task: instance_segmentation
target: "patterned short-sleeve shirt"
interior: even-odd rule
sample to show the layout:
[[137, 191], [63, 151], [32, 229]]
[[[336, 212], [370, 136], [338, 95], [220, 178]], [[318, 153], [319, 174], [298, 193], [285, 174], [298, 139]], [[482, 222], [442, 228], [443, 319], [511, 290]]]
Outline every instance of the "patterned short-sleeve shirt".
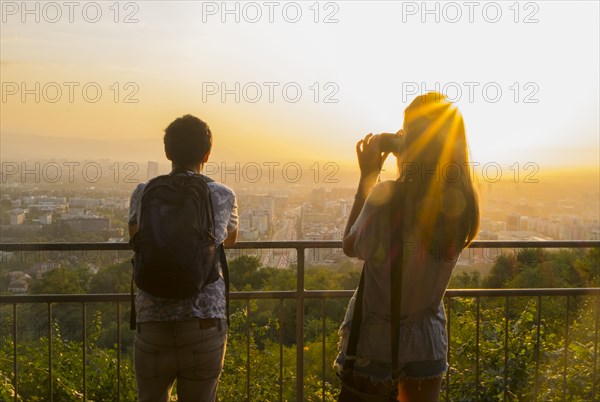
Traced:
[[[181, 321], [196, 318], [226, 318], [225, 282], [219, 265], [220, 279], [208, 285], [191, 297], [184, 299], [171, 299], [155, 297], [139, 289], [136, 300], [136, 308], [137, 322], [174, 321]], [[215, 235], [219, 244], [223, 242], [231, 232], [237, 228], [238, 224], [237, 202], [234, 191], [222, 183], [208, 182], [212, 200], [215, 225]], [[141, 198], [147, 183], [140, 183], [134, 190], [131, 196], [129, 219], [129, 224], [139, 224], [139, 219], [141, 208]]]

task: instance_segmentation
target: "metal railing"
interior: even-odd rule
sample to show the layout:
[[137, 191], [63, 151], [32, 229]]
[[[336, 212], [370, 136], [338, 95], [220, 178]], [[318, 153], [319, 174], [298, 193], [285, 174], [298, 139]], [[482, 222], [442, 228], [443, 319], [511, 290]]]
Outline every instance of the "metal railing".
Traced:
[[[342, 245], [340, 241], [260, 241], [258, 242], [240, 242], [232, 248], [237, 249], [295, 249], [297, 254], [296, 289], [285, 291], [232, 292], [231, 299], [246, 301], [264, 299], [279, 300], [280, 304], [287, 299], [296, 301], [296, 400], [300, 401], [304, 400], [304, 308], [306, 299], [321, 299], [324, 304], [327, 299], [350, 298], [354, 290], [306, 290], [304, 282], [305, 264], [305, 249], [339, 249]], [[570, 296], [595, 296], [596, 301], [593, 382], [592, 399], [596, 396], [595, 384], [597, 376], [598, 334], [600, 303], [600, 288], [570, 288], [568, 289], [448, 289], [445, 296], [447, 301], [457, 298], [474, 298], [476, 302], [476, 387], [479, 387], [480, 366], [479, 355], [479, 345], [480, 301], [482, 297], [505, 297], [505, 324], [508, 329], [508, 314], [509, 298], [522, 296], [537, 297], [538, 315], [541, 310], [541, 296], [566, 297], [567, 307]], [[81, 303], [82, 323], [87, 321], [87, 303], [117, 303], [117, 317], [121, 316], [121, 303], [130, 301], [130, 294], [89, 294], [87, 295], [26, 295], [4, 296], [0, 299], [0, 305], [12, 305], [13, 322], [12, 323], [14, 386], [16, 402], [18, 393], [17, 334], [18, 319], [17, 308], [18, 304], [42, 303], [47, 304], [48, 323], [52, 323], [52, 305], [56, 303]], [[11, 252], [92, 250], [97, 251], [113, 251], [130, 250], [130, 244], [124, 243], [0, 243], [0, 251]], [[474, 241], [468, 248], [514, 249], [521, 248], [600, 248], [600, 241]], [[117, 398], [120, 399], [121, 324], [117, 319]], [[48, 324], [48, 351], [49, 397], [52, 401], [52, 327]], [[86, 325], [82, 324], [83, 348], [82, 352], [83, 366], [83, 400], [86, 400], [86, 344], [87, 340]], [[539, 342], [540, 320], [537, 325], [536, 368], [536, 398], [538, 393], [537, 385], [539, 353]], [[508, 331], [505, 331], [504, 357], [506, 362], [508, 358], [507, 351]], [[452, 314], [449, 308], [448, 319], [448, 335], [451, 341], [451, 326]], [[565, 345], [564, 372], [563, 378], [566, 383], [567, 350]], [[507, 371], [504, 369], [504, 399], [507, 394]], [[247, 367], [247, 393], [250, 400], [249, 377], [250, 367]], [[280, 389], [280, 400], [282, 393], [282, 372], [280, 367], [279, 383]], [[323, 336], [323, 359], [325, 359], [325, 336]], [[568, 337], [568, 308], [565, 335]], [[323, 360], [323, 375], [324, 377], [327, 363]], [[446, 400], [449, 400], [449, 387], [446, 387]], [[325, 381], [323, 381], [323, 401], [325, 398]], [[322, 322], [325, 331], [325, 315]], [[449, 382], [449, 371], [445, 379]], [[479, 388], [475, 391], [479, 396]]]

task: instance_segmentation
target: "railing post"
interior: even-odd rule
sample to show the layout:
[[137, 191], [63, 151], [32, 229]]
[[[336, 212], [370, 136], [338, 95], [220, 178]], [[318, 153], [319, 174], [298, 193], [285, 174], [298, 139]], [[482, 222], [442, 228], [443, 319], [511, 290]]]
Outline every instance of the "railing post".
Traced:
[[18, 374], [17, 351], [17, 303], [13, 303], [13, 326], [12, 330], [13, 334], [13, 358], [14, 358], [13, 362], [14, 378], [13, 377], [14, 385], [14, 401], [16, 402], [18, 399]]
[[479, 400], [479, 394], [480, 386], [479, 382], [480, 378], [479, 379], [480, 374], [479, 372], [480, 366], [479, 355], [480, 355], [479, 351], [480, 341], [480, 296], [476, 296], [476, 349], [475, 353], [476, 357], [475, 378], [475, 388], [476, 396], [475, 400]]
[[304, 373], [304, 305], [305, 291], [304, 287], [305, 249], [301, 246], [296, 248], [297, 256], [297, 282], [296, 315], [296, 397], [296, 401], [300, 402], [304, 400], [304, 391], [303, 387]]
[[327, 299], [323, 297], [322, 304], [322, 318], [323, 316], [322, 323], [322, 360], [322, 401], [325, 402], [325, 390], [326, 386], [325, 382], [326, 370], [326, 315], [326, 303]]
[[121, 306], [119, 302], [116, 303], [117, 311], [117, 352], [116, 350], [117, 358], [117, 401], [121, 400], [120, 394], [121, 386]]
[[82, 302], [82, 379], [83, 401], [87, 401], [87, 387], [86, 377], [87, 375], [86, 368], [87, 352], [86, 354], [87, 340], [87, 325], [86, 327], [87, 319], [87, 304], [84, 302]]
[[52, 360], [52, 303], [48, 302], [47, 312], [48, 318], [48, 347], [49, 369], [48, 371], [49, 375], [49, 398], [50, 402], [54, 401], [53, 400], [53, 383]]
[[446, 371], [446, 384], [445, 401], [448, 402], [450, 399], [450, 370], [451, 358], [450, 354], [451, 346], [451, 320], [452, 302], [452, 298], [448, 296], [446, 305], [448, 307], [446, 311], [447, 323], [447, 336], [448, 340], [447, 361], [448, 367]]
[[284, 338], [283, 334], [284, 322], [284, 316], [283, 307], [284, 309], [283, 299], [279, 299], [279, 401], [283, 402], [283, 342]]
[[250, 299], [247, 299], [245, 304], [246, 312], [245, 328], [246, 334], [246, 390], [247, 400], [249, 401], [251, 400], [250, 396], [251, 392], [250, 374], [251, 352], [250, 329]]
[[594, 355], [593, 353], [594, 359], [593, 367], [592, 388], [592, 400], [595, 400], [596, 394], [596, 386], [597, 370], [598, 348], [599, 318], [600, 320], [600, 296], [596, 295], [595, 298], [595, 325], [594, 348]]
[[536, 349], [535, 366], [535, 374], [534, 397], [534, 401], [537, 401], [537, 398], [539, 390], [540, 383], [539, 382], [539, 368], [540, 346], [540, 335], [541, 317], [542, 301], [541, 296], [537, 295], [537, 314], [536, 337], [536, 346], [535, 351]]
[[505, 295], [504, 325], [504, 372], [503, 395], [503, 401], [507, 401], [508, 377], [508, 349], [509, 327], [509, 297]]
[[568, 295], [566, 297], [566, 306], [565, 329], [564, 353], [564, 358], [563, 371], [563, 400], [567, 401], [567, 375], [568, 357], [569, 337], [568, 339], [569, 333], [569, 319], [570, 299]]

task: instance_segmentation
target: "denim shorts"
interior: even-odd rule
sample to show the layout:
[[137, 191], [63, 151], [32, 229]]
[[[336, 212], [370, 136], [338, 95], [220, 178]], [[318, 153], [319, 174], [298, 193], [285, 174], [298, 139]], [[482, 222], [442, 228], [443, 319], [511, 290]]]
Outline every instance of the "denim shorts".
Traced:
[[[398, 374], [393, 376], [399, 380], [406, 379], [422, 379], [439, 378], [445, 373], [448, 368], [447, 360], [445, 359], [434, 360], [418, 361], [402, 363]], [[380, 362], [370, 359], [365, 359], [359, 357], [354, 366], [354, 371], [355, 375], [369, 378], [375, 382], [385, 382], [390, 380], [392, 368], [390, 363]], [[338, 356], [335, 363], [340, 373], [344, 363], [345, 355], [342, 351]]]
[[416, 379], [439, 378], [448, 370], [448, 365], [445, 359], [439, 359], [439, 360], [411, 362], [405, 363], [400, 372], [400, 378]]

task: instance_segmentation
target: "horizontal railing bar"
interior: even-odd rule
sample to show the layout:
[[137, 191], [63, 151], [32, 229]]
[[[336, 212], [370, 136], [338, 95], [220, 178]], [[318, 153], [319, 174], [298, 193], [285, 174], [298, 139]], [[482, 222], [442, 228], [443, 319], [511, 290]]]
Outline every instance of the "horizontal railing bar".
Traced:
[[477, 296], [490, 297], [499, 297], [506, 296], [510, 297], [531, 296], [586, 296], [584, 295], [600, 296], [600, 288], [512, 288], [508, 289], [448, 289], [446, 292], [446, 296], [451, 297], [473, 297]]
[[230, 300], [240, 300], [263, 299], [293, 299], [297, 298], [297, 291], [255, 291], [257, 292], [249, 291], [242, 291], [240, 292], [230, 292]]
[[[297, 291], [242, 291], [238, 292], [230, 292], [230, 298], [239, 300], [252, 299], [294, 299], [298, 297]], [[347, 298], [352, 297], [354, 290], [306, 290], [303, 292], [304, 298], [315, 298], [319, 299], [326, 298]]]
[[522, 241], [518, 240], [474, 240], [467, 248], [600, 248], [600, 240], [546, 240], [548, 241], [540, 240], [526, 240]]
[[122, 250], [125, 251], [131, 250], [131, 246], [127, 243], [123, 242], [118, 243], [114, 242], [106, 242], [80, 243], [74, 242], [76, 243], [0, 243], [0, 251], [4, 251], [8, 252], [13, 251], [77, 251], [81, 250], [108, 251], [118, 251]]
[[[72, 243], [0, 243], [0, 251], [66, 251], [77, 250], [124, 251], [131, 250], [131, 244], [124, 242], [92, 242], [82, 243], [74, 242]], [[600, 240], [551, 240], [545, 241], [529, 240], [525, 241], [501, 240], [475, 240], [469, 246], [469, 248], [600, 248]], [[259, 249], [305, 249], [338, 248], [342, 247], [342, 241], [240, 241], [229, 249], [250, 249], [254, 248]]]
[[117, 294], [114, 293], [110, 294], [50, 294], [28, 295], [2, 295], [0, 298], [0, 304], [7, 304], [42, 303], [83, 303], [106, 302], [124, 302], [132, 300], [130, 294]]
[[[448, 289], [445, 297], [504, 297], [539, 296], [600, 296], [600, 288], [516, 288], [511, 289]], [[106, 302], [126, 302], [130, 300], [130, 294], [55, 294], [51, 295], [3, 295], [0, 299], [0, 304], [51, 303], [83, 303]], [[245, 291], [241, 292], [231, 292], [230, 297], [233, 300], [274, 299], [296, 299], [298, 295], [296, 291]], [[307, 290], [303, 292], [305, 298], [317, 299], [334, 298], [351, 298], [355, 290]]]

